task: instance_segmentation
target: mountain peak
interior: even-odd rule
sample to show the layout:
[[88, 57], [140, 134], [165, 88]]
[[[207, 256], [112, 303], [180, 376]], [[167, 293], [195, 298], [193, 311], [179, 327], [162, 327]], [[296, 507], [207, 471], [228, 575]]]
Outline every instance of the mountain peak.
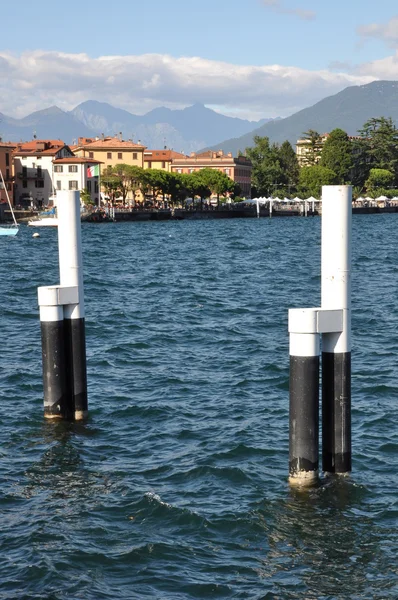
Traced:
[[57, 106], [53, 105], [45, 109], [42, 109], [33, 113], [31, 113], [28, 117], [30, 118], [34, 116], [36, 117], [41, 116], [56, 116], [58, 115], [65, 114], [64, 111]]

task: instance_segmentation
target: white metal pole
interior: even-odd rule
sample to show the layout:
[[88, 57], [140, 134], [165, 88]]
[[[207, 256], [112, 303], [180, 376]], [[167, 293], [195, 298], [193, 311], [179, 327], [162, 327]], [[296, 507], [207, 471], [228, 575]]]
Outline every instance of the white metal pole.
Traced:
[[322, 357], [323, 471], [334, 473], [345, 473], [351, 471], [351, 234], [352, 212], [352, 186], [322, 186], [322, 240], [321, 263], [321, 301], [322, 309], [343, 309], [343, 326], [341, 332], [324, 333], [322, 337]]
[[77, 303], [64, 305], [64, 316], [69, 346], [68, 360], [70, 361], [71, 381], [74, 409], [74, 416], [76, 420], [83, 419], [87, 414], [87, 383], [85, 337], [85, 322], [82, 251], [81, 238], [80, 195], [79, 191], [63, 191], [58, 193], [58, 233], [60, 280], [61, 286], [72, 287], [78, 287]]

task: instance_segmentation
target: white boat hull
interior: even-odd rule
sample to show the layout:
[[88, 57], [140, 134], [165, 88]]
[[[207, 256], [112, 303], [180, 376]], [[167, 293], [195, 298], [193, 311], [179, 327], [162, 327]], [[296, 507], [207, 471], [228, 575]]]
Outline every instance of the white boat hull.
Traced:
[[58, 219], [56, 218], [43, 218], [45, 219], [41, 219], [28, 221], [28, 226], [37, 227], [54, 227], [58, 226]]

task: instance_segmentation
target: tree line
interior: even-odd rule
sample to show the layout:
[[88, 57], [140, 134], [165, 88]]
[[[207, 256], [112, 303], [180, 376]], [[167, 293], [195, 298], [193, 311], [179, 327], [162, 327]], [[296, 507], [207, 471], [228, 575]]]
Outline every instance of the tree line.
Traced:
[[187, 174], [171, 172], [158, 169], [144, 169], [140, 167], [126, 164], [119, 164], [106, 167], [101, 173], [101, 185], [112, 200], [120, 197], [124, 205], [131, 193], [134, 203], [139, 192], [140, 202], [145, 201], [146, 197], [150, 196], [155, 199], [160, 196], [168, 200], [171, 204], [182, 203], [189, 197], [193, 199], [200, 198], [201, 202], [212, 195], [216, 195], [218, 203], [225, 195], [236, 196], [241, 192], [239, 186], [225, 174], [215, 169], [206, 168]]
[[380, 117], [368, 120], [356, 136], [350, 138], [346, 132], [338, 128], [331, 131], [325, 141], [317, 131], [311, 129], [304, 133], [304, 151], [300, 168], [295, 151], [287, 140], [281, 144], [271, 143], [268, 137], [255, 136], [254, 146], [246, 149], [246, 155], [252, 162], [253, 169], [252, 174], [253, 196], [287, 196], [298, 195], [304, 198], [309, 196], [320, 197], [322, 185], [353, 184], [354, 198], [365, 194], [372, 197], [383, 195], [390, 197], [398, 195], [398, 131], [391, 118]]

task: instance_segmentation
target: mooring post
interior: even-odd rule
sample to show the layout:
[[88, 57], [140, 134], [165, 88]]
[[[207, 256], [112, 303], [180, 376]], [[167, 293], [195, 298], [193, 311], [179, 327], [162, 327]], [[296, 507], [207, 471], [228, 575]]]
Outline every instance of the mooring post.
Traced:
[[294, 485], [313, 485], [318, 478], [319, 458], [319, 391], [320, 337], [317, 327], [317, 309], [289, 309], [289, 344], [290, 362], [289, 403], [289, 484]]
[[[42, 296], [39, 300], [40, 308], [40, 317], [42, 348], [42, 362], [44, 397], [44, 416], [47, 418], [66, 418], [71, 411], [69, 400], [65, 367], [65, 331], [62, 305], [52, 304], [50, 300]], [[39, 295], [41, 290], [48, 288], [39, 288]]]
[[76, 191], [59, 191], [57, 196], [58, 234], [60, 280], [61, 286], [77, 288], [78, 295], [76, 303], [71, 303], [64, 306], [64, 318], [66, 333], [66, 350], [73, 407], [75, 420], [85, 419], [88, 410], [86, 356], [84, 296], [83, 283], [83, 270], [81, 236], [80, 193]]
[[322, 337], [322, 452], [323, 470], [328, 473], [347, 473], [351, 471], [351, 233], [352, 211], [352, 186], [323, 186], [322, 191], [322, 240], [321, 263], [321, 305], [324, 310], [342, 309], [343, 319], [341, 332], [325, 332]]
[[50, 418], [56, 417], [80, 420], [87, 416], [87, 386], [84, 308], [81, 237], [80, 200], [79, 192], [58, 191], [57, 196], [58, 236], [59, 251], [60, 285], [38, 288], [42, 341], [44, 400], [44, 416]]
[[322, 215], [321, 288], [322, 306], [318, 308], [289, 309], [290, 360], [289, 441], [289, 482], [293, 485], [310, 485], [318, 478], [319, 430], [319, 367], [320, 339], [322, 339], [322, 445], [323, 469], [325, 473], [348, 473], [351, 469], [351, 257], [352, 186], [323, 186], [322, 191]]

